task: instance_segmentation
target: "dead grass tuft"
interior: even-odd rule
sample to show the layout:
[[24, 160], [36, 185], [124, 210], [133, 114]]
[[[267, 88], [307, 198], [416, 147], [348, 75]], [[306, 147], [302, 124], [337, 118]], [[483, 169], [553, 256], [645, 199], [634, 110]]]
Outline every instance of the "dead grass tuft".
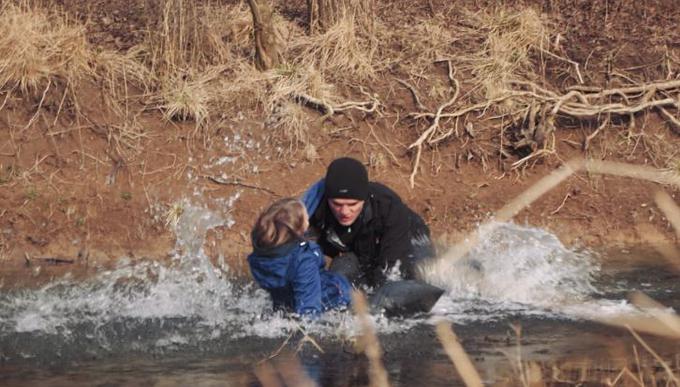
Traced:
[[[156, 99], [167, 120], [195, 120], [198, 125], [204, 123], [211, 114], [211, 108], [224, 105], [240, 97], [235, 94], [223, 94], [231, 89], [217, 81], [237, 82], [241, 79], [223, 79], [224, 74], [242, 73], [243, 64], [252, 54], [252, 22], [247, 8], [241, 3], [231, 6], [218, 6], [209, 1], [189, 2], [181, 0], [164, 0], [158, 4], [159, 16], [148, 27], [148, 36], [140, 50], [144, 52], [147, 64], [158, 81]], [[243, 90], [240, 84], [236, 89]], [[246, 84], [253, 85], [252, 81]]]
[[420, 77], [427, 77], [432, 70], [432, 63], [448, 56], [454, 41], [454, 32], [450, 25], [450, 21], [437, 17], [423, 19], [407, 20], [408, 24], [402, 29], [391, 29], [381, 24], [376, 24], [376, 35], [379, 42], [378, 55], [385, 62], [380, 64], [379, 68], [394, 66], [398, 66], [408, 73]]
[[[137, 51], [122, 53], [106, 50], [96, 50], [88, 43], [85, 26], [69, 18], [60, 8], [22, 5], [4, 4], [0, 10], [0, 52], [12, 53], [0, 57], [0, 91], [7, 93], [7, 98], [16, 93], [25, 98], [40, 98], [38, 109], [28, 125], [35, 120], [48, 95], [59, 95], [57, 115], [68, 105], [79, 106], [79, 87], [86, 82], [101, 85], [103, 98], [109, 107], [117, 108], [120, 100], [127, 102], [134, 95], [145, 92], [154, 77], [139, 60]], [[131, 86], [137, 90], [131, 91]]]
[[[122, 54], [110, 51], [103, 51], [95, 54], [94, 65], [94, 69], [104, 88], [112, 99], [116, 101], [122, 100], [126, 101], [132, 97], [132, 93], [136, 93], [140, 92], [146, 95], [153, 83], [154, 76], [142, 62], [138, 58], [139, 53], [135, 50], [132, 50], [127, 53]], [[130, 85], [140, 89], [136, 92], [130, 90]]]
[[266, 110], [269, 114], [267, 125], [274, 131], [273, 136], [277, 142], [286, 146], [289, 152], [293, 153], [309, 144], [310, 139], [309, 130], [309, 120], [306, 108], [302, 106], [302, 101], [296, 99], [296, 96], [308, 95], [331, 104], [335, 102], [335, 90], [333, 86], [325, 81], [321, 73], [310, 65], [308, 67], [292, 66], [278, 69], [270, 73], [270, 88], [263, 101]]
[[473, 83], [479, 87], [488, 101], [499, 97], [511, 90], [510, 82], [517, 79], [532, 78], [532, 72], [533, 65], [530, 53], [535, 49], [539, 50], [546, 46], [549, 39], [549, 31], [537, 11], [528, 7], [520, 11], [510, 11], [502, 7], [493, 10], [476, 13], [464, 13], [467, 25], [478, 26], [474, 29], [468, 27], [467, 36], [473, 38], [477, 36], [483, 42], [479, 50], [461, 58], [464, 65], [462, 70], [469, 70], [473, 76]]
[[373, 36], [362, 32], [359, 16], [346, 9], [336, 23], [327, 29], [324, 33], [307, 37], [302, 37], [291, 45], [290, 50], [293, 58], [291, 62], [303, 67], [316, 67], [325, 77], [338, 81], [359, 81], [373, 78], [376, 73], [374, 66], [376, 43]]
[[35, 8], [25, 5], [4, 4], [0, 9], [0, 51], [7, 53], [0, 58], [0, 89], [7, 91], [18, 90], [23, 96], [40, 94], [52, 84], [59, 84], [72, 90], [85, 77], [93, 74], [89, 63], [94, 58], [86, 39], [84, 27], [73, 22], [64, 14], [54, 9]]
[[179, 71], [169, 75], [162, 80], [159, 92], [159, 106], [167, 120], [194, 120], [196, 125], [200, 125], [209, 118], [211, 107], [218, 98], [217, 91], [218, 84], [217, 80], [224, 69], [223, 67], [215, 67], [204, 70], [204, 72], [197, 74], [190, 72], [183, 72]]

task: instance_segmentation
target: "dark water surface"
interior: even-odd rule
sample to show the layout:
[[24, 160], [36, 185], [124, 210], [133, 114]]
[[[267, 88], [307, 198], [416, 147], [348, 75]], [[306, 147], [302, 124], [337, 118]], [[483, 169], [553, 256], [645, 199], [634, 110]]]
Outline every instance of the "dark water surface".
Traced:
[[[260, 386], [254, 371], [258, 363], [283, 350], [269, 362], [282, 375], [301, 364], [305, 375], [321, 386], [368, 386], [367, 358], [357, 352], [354, 341], [359, 331], [350, 312], [335, 312], [312, 324], [302, 324], [286, 316], [273, 314], [265, 292], [230, 279], [228, 267], [213, 267], [190, 235], [204, 235], [203, 228], [182, 238], [189, 240], [177, 250], [185, 252], [167, 266], [151, 262], [121, 262], [120, 267], [102, 272], [88, 280], [61, 279], [39, 289], [7, 289], [0, 291], [0, 386]], [[660, 368], [627, 330], [591, 322], [595, 318], [633, 315], [643, 313], [626, 300], [630, 291], [641, 291], [675, 310], [680, 308], [680, 276], [649, 249], [611, 249], [598, 253], [568, 250], [554, 237], [541, 230], [507, 224], [488, 237], [470, 257], [431, 274], [431, 281], [448, 290], [429, 315], [403, 320], [372, 316], [384, 351], [383, 361], [393, 386], [439, 386], [462, 385], [458, 375], [435, 335], [435, 325], [442, 320], [450, 323], [486, 384], [519, 385], [518, 363], [536, 362], [548, 380], [558, 375], [563, 380], [601, 382], [615, 377], [624, 364], [632, 369], [637, 362], [657, 373]], [[680, 360], [678, 341], [642, 336], [674, 368]], [[196, 211], [209, 226], [220, 223]], [[323, 354], [308, 340], [303, 332], [323, 349]]]

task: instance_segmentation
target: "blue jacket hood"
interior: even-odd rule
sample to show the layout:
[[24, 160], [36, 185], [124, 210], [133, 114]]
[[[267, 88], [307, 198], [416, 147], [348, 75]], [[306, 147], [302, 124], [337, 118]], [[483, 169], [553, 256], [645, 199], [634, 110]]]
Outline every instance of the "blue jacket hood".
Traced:
[[311, 186], [308, 189], [303, 195], [300, 200], [305, 205], [307, 212], [310, 216], [314, 213], [319, 206], [325, 194], [325, 179], [322, 178]]
[[288, 274], [291, 267], [291, 259], [293, 255], [297, 254], [296, 251], [307, 243], [302, 241], [294, 241], [279, 246], [267, 249], [254, 246], [254, 251], [248, 257], [248, 261], [251, 266], [251, 271], [255, 279], [264, 287], [272, 288], [285, 286], [288, 281]]

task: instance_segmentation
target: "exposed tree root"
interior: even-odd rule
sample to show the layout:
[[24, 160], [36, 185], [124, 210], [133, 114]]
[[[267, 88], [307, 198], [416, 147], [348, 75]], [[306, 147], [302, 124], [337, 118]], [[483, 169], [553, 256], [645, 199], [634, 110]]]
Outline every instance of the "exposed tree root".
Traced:
[[449, 79], [454, 88], [454, 94], [449, 100], [438, 108], [435, 114], [431, 124], [426, 131], [422, 133], [418, 140], [409, 146], [408, 149], [416, 148], [416, 157], [411, 175], [409, 180], [412, 188], [415, 186], [415, 178], [419, 165], [423, 144], [426, 140], [430, 141], [435, 132], [439, 128], [439, 124], [443, 110], [452, 105], [457, 100], [460, 93], [460, 86], [458, 82], [455, 78], [455, 70], [450, 61], [446, 61], [449, 71], [448, 73]]
[[[556, 121], [559, 117], [580, 120], [596, 120], [601, 122], [597, 129], [586, 138], [583, 144], [584, 151], [588, 148], [592, 139], [608, 126], [613, 118], [618, 116], [634, 118], [635, 114], [656, 109], [669, 124], [674, 133], [680, 134], [680, 120], [677, 115], [680, 110], [680, 80], [671, 80], [618, 88], [606, 89], [584, 85], [578, 85], [568, 88], [564, 95], [528, 81], [514, 81], [510, 83], [518, 89], [507, 91], [499, 97], [468, 106], [463, 106], [451, 112], [444, 112], [456, 102], [459, 88], [456, 81], [456, 94], [434, 112], [415, 112], [408, 115], [414, 119], [427, 119], [431, 125], [407, 148], [416, 150], [410, 182], [413, 188], [423, 146], [427, 145], [432, 146], [454, 134], [453, 129], [439, 134], [441, 120], [461, 117], [473, 112], [483, 115], [489, 110], [498, 107], [502, 103], [511, 103], [514, 107], [514, 113], [507, 113], [500, 109], [500, 114], [494, 117], [508, 122], [519, 132], [516, 140], [510, 144], [516, 149], [527, 147], [531, 148], [531, 153], [513, 164], [513, 168], [520, 167], [530, 160], [542, 156], [555, 153], [553, 137]], [[518, 117], [517, 111], [526, 112]], [[449, 77], [455, 83], [450, 70]], [[415, 90], [411, 90], [415, 97]]]
[[349, 101], [338, 104], [333, 104], [327, 101], [302, 93], [293, 94], [293, 99], [297, 102], [314, 109], [318, 110], [324, 114], [322, 120], [328, 118], [336, 113], [354, 109], [367, 113], [373, 113], [377, 111], [380, 103], [376, 96], [370, 94], [362, 90], [361, 92], [369, 97], [369, 101]]

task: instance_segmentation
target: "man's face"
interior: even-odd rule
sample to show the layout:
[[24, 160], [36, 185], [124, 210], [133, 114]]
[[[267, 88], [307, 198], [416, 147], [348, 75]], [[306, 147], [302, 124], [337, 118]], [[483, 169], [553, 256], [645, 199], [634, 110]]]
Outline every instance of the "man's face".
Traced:
[[334, 216], [339, 223], [344, 226], [349, 226], [353, 224], [363, 209], [364, 201], [361, 200], [351, 199], [334, 198], [327, 201]]

